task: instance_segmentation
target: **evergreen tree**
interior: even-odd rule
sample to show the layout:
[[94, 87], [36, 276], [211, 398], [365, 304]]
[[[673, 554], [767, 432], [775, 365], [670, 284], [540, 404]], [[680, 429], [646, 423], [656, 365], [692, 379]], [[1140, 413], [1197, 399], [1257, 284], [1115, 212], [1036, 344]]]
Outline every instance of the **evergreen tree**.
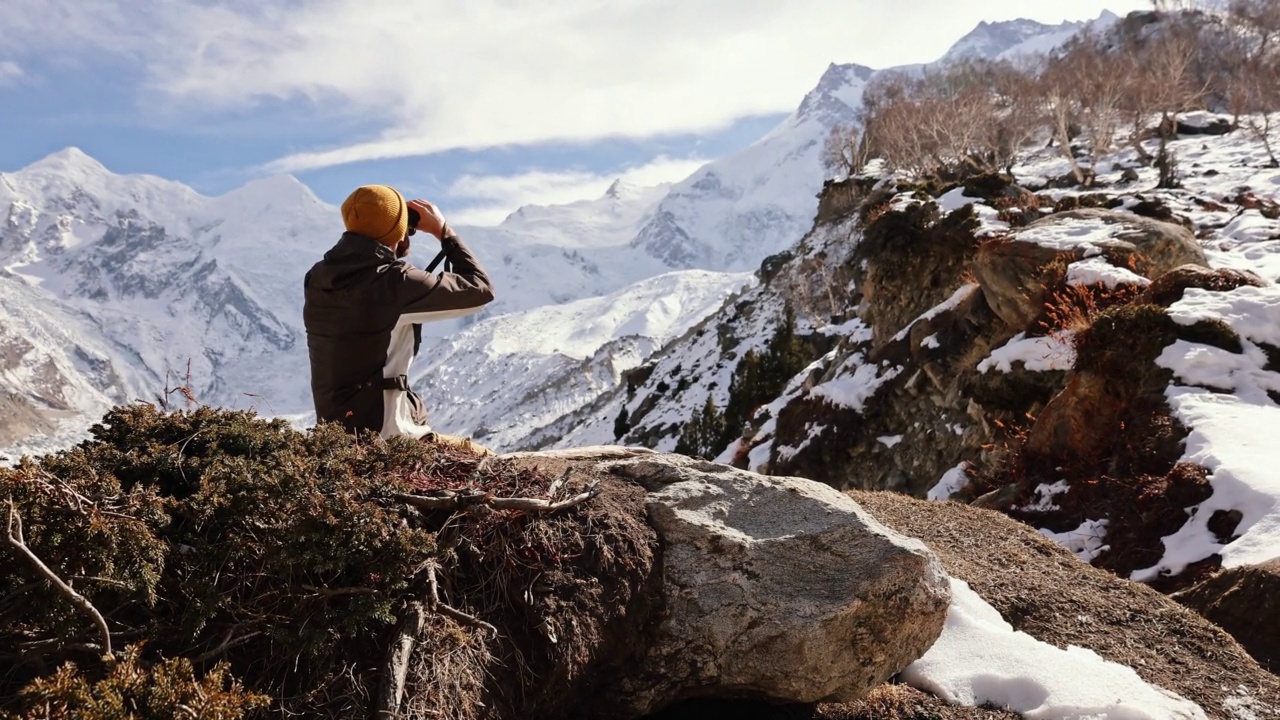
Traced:
[[807, 366], [809, 359], [804, 344], [795, 332], [795, 316], [791, 306], [787, 304], [780, 322], [761, 353], [749, 350], [739, 362], [730, 383], [729, 396], [722, 422], [722, 434], [718, 442], [719, 447], [724, 447], [741, 436], [747, 422], [759, 407], [777, 398], [792, 378]]
[[614, 431], [615, 440], [621, 440], [624, 435], [629, 431], [630, 427], [628, 414], [625, 404], [621, 409], [619, 415], [615, 418]]
[[712, 398], [708, 396], [701, 412], [685, 424], [683, 431], [677, 441], [675, 452], [694, 457], [699, 457], [712, 460], [719, 452], [722, 446], [720, 442], [724, 434], [724, 418], [716, 407]]

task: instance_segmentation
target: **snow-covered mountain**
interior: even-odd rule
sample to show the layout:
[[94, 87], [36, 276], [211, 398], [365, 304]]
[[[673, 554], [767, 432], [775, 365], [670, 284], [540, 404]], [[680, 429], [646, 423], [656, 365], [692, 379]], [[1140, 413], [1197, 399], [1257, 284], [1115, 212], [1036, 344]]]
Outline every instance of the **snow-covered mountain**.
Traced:
[[1024, 19], [993, 23], [984, 22], [951, 48], [939, 62], [945, 63], [974, 58], [1001, 59], [1012, 59], [1022, 56], [1044, 54], [1060, 46], [1087, 26], [1100, 30], [1118, 20], [1119, 16], [1105, 10], [1100, 17], [1090, 22], [1065, 22], [1057, 26], [1049, 27], [1037, 22]]
[[[139, 399], [157, 400], [165, 390], [188, 384], [198, 401], [305, 419], [311, 408], [301, 307], [301, 276], [339, 234], [338, 209], [320, 201], [302, 184], [288, 176], [260, 179], [220, 197], [206, 197], [181, 184], [154, 177], [117, 175], [73, 147], [16, 172], [0, 174], [0, 207], [7, 211], [0, 237], [0, 392], [9, 418], [0, 434], [0, 448], [18, 443], [21, 451], [62, 446], [111, 404]], [[627, 244], [662, 189], [617, 185], [599, 199], [550, 208], [524, 207], [497, 228], [459, 228], [477, 248], [502, 292], [487, 317], [611, 294], [615, 302], [626, 304], [628, 286], [669, 270]], [[620, 333], [654, 331], [624, 353], [645, 356], [669, 339], [671, 328], [690, 324], [716, 308], [727, 287], [744, 283], [744, 277], [701, 272], [662, 286], [674, 326], [616, 326]], [[419, 240], [412, 259], [425, 264], [433, 248]], [[543, 333], [507, 321], [502, 333]], [[600, 350], [579, 337], [580, 360]], [[653, 305], [653, 285], [641, 285], [634, 292]], [[600, 346], [620, 338], [595, 335]], [[186, 399], [174, 394], [169, 400], [180, 407]], [[439, 334], [457, 327], [428, 327]]]
[[[201, 402], [256, 409], [305, 422], [311, 409], [301, 309], [301, 275], [338, 235], [337, 211], [292, 177], [263, 178], [220, 197], [206, 197], [181, 184], [150, 176], [117, 176], [78, 150], [68, 149], [16, 172], [0, 174], [0, 313], [0, 406], [13, 409], [0, 434], [0, 448], [25, 439], [22, 450], [62, 445], [108, 404], [154, 398], [185, 382]], [[598, 399], [622, 373], [711, 312], [764, 258], [793, 244], [810, 227], [822, 182], [821, 145], [831, 128], [851, 121], [873, 69], [857, 65], [831, 65], [792, 116], [748, 148], [706, 165], [680, 183], [655, 189], [614, 184], [602, 197], [561, 206], [521, 208], [495, 228], [460, 228], [491, 271], [499, 297], [484, 313], [464, 324], [428, 326], [428, 334], [451, 338], [428, 356], [420, 377], [442, 430], [487, 432], [497, 445], [543, 442], [547, 433], [569, 432], [565, 419]], [[1045, 26], [1020, 21], [981, 26], [957, 46], [990, 56], [1066, 37], [1076, 26]], [[549, 309], [589, 298], [601, 299], [585, 313], [635, 318], [660, 307], [663, 322], [616, 322], [583, 341], [566, 315]], [[411, 258], [423, 265], [433, 252], [420, 238]], [[491, 403], [472, 402], [477, 387], [486, 388]], [[660, 277], [674, 269], [711, 271]]]
[[[756, 269], [761, 259], [789, 247], [809, 229], [825, 175], [820, 156], [823, 144], [832, 128], [853, 123], [867, 83], [880, 71], [857, 64], [831, 64], [792, 115], [755, 144], [705, 166], [674, 186], [655, 208], [633, 243], [674, 268], [713, 268], [729, 270]], [[981, 24], [962, 39], [934, 65], [971, 57], [1004, 58], [1045, 53], [1059, 46], [1086, 27], [1107, 26], [1118, 18], [1108, 11], [1095, 21], [1047, 25], [1026, 19]]]
[[731, 274], [694, 270], [673, 272], [645, 280], [604, 297], [587, 299], [494, 317], [445, 340], [430, 351], [415, 379], [432, 411], [432, 423], [455, 432], [465, 433], [498, 447], [523, 447], [563, 434], [555, 422], [582, 410], [619, 385], [623, 373], [643, 364], [652, 354], [719, 309], [728, 297], [755, 281], [750, 274]]

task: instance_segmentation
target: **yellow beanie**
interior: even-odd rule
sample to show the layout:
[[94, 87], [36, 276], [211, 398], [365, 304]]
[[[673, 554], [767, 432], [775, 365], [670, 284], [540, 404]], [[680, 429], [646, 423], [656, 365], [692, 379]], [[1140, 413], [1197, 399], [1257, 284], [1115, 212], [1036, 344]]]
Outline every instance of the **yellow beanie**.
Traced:
[[404, 238], [408, 228], [408, 217], [407, 206], [401, 194], [393, 188], [383, 185], [370, 185], [358, 188], [348, 196], [341, 207], [344, 224], [347, 230], [370, 238], [385, 245], [394, 246]]

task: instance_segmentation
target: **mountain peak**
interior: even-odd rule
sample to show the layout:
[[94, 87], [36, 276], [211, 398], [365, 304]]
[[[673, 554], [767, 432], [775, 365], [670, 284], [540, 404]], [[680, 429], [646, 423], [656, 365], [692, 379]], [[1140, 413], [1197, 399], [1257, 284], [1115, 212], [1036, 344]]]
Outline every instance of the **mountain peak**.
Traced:
[[635, 196], [641, 188], [637, 185], [621, 178], [617, 178], [611, 184], [604, 194], [605, 198], [615, 200], [626, 199]]
[[860, 102], [862, 90], [875, 71], [868, 67], [856, 64], [841, 64], [831, 63], [824, 72], [817, 85], [803, 100], [797, 112], [798, 118], [839, 117], [850, 115]]
[[213, 205], [215, 212], [244, 217], [245, 213], [275, 215], [284, 212], [309, 212], [317, 206], [327, 206], [309, 187], [291, 175], [273, 175], [252, 179], [243, 185], [214, 198]]
[[950, 62], [973, 58], [996, 59], [1018, 54], [1043, 52], [1065, 40], [1083, 27], [1086, 23], [1067, 21], [1054, 26], [1024, 18], [1003, 21], [982, 21], [970, 32], [953, 45], [943, 57], [940, 62]]
[[77, 147], [69, 146], [23, 168], [20, 172], [41, 171], [51, 171], [63, 175], [74, 174], [105, 174], [110, 172], [101, 163]]

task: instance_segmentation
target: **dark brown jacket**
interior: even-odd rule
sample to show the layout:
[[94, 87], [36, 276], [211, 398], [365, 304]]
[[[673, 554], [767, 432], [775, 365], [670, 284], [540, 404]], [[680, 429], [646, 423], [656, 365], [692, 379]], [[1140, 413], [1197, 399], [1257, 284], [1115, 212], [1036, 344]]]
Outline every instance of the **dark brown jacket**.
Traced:
[[457, 238], [447, 238], [442, 244], [453, 271], [436, 276], [397, 259], [390, 248], [361, 235], [346, 233], [305, 276], [303, 317], [309, 349], [312, 390], [318, 422], [340, 421], [350, 430], [361, 428], [379, 432], [382, 436], [405, 435], [419, 437], [431, 431], [419, 402], [403, 380], [417, 351], [418, 324], [462, 316], [476, 311], [494, 299], [490, 281], [472, 252]]

